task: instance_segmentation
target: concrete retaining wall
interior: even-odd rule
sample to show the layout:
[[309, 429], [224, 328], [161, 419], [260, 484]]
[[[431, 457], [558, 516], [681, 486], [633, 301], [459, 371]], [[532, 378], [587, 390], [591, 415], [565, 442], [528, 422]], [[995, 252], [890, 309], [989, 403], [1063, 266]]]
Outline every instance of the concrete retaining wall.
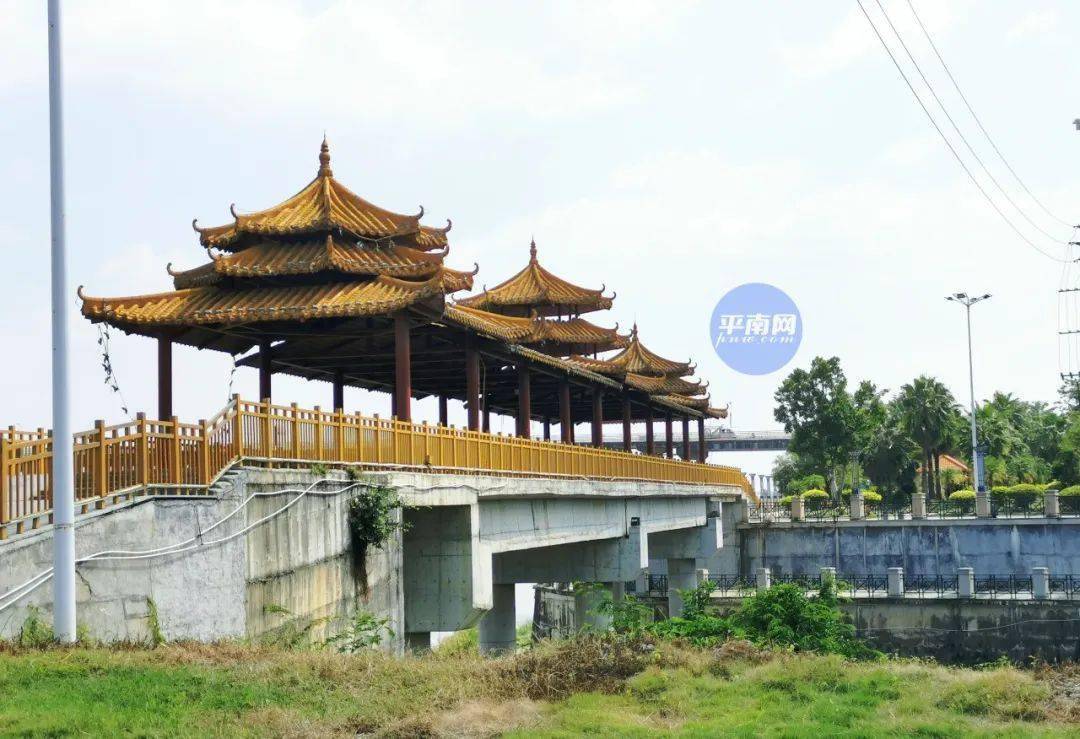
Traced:
[[[776, 523], [769, 525], [743, 525], [739, 528], [740, 574], [747, 575], [767, 566], [774, 575], [797, 574], [817, 575], [821, 567], [834, 567], [841, 573], [885, 573], [888, 567], [901, 567], [909, 574], [954, 575], [958, 567], [972, 567], [977, 574], [1029, 575], [1032, 567], [1043, 566], [1058, 574], [1080, 574], [1080, 519], [1000, 519], [985, 521], [971, 520]], [[715, 569], [722, 574], [736, 574], [735, 570]]]
[[906, 656], [929, 657], [952, 663], [975, 663], [991, 661], [1003, 656], [1018, 664], [1029, 663], [1031, 659], [1055, 662], [1080, 660], [1080, 602], [1055, 602], [995, 600], [906, 600], [868, 599], [843, 604], [842, 609], [853, 619], [858, 635], [879, 650]]
[[[345, 513], [350, 494], [307, 496], [284, 513], [231, 541], [153, 559], [89, 562], [78, 566], [77, 588], [79, 625], [89, 636], [106, 641], [149, 639], [148, 617], [150, 600], [155, 604], [164, 638], [206, 640], [258, 637], [295, 619], [321, 621], [313, 633], [320, 636], [341, 629], [347, 616], [359, 609], [390, 619], [390, 627], [398, 634], [402, 633], [401, 546], [400, 535], [383, 548], [368, 551], [365, 584], [354, 569]], [[171, 499], [147, 498], [79, 518], [76, 538], [78, 556], [105, 550], [149, 550], [188, 540], [230, 513], [252, 492], [276, 492], [288, 487], [305, 487], [320, 479], [305, 470], [236, 469], [215, 486], [215, 495]], [[0, 544], [0, 592], [4, 592], [52, 565], [52, 527]], [[47, 583], [0, 613], [0, 637], [13, 638], [33, 607], [51, 621], [52, 587]], [[244, 511], [205, 535], [205, 542], [229, 536], [287, 503], [289, 494], [252, 499]]]

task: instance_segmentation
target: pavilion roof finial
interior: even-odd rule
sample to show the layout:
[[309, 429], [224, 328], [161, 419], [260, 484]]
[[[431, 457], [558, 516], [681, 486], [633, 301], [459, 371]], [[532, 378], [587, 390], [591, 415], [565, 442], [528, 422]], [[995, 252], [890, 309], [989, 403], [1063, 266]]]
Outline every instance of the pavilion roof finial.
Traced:
[[324, 137], [321, 144], [319, 158], [320, 164], [318, 176], [323, 177], [332, 177], [333, 173], [330, 164], [330, 158], [328, 142], [324, 131]]
[[537, 249], [535, 239], [533, 236], [530, 243], [530, 261], [536, 261], [537, 255]]

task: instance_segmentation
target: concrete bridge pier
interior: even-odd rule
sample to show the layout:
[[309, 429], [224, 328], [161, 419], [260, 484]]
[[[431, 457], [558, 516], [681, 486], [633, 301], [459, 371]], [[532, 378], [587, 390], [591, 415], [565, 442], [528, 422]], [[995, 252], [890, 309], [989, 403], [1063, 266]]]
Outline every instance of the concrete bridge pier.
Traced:
[[511, 584], [493, 584], [492, 589], [492, 607], [480, 620], [478, 629], [479, 635], [479, 649], [482, 654], [499, 654], [513, 651], [516, 644], [515, 585]]
[[697, 586], [695, 560], [690, 558], [668, 558], [667, 562], [668, 574], [668, 602], [669, 614], [674, 617], [683, 615], [684, 607], [683, 599], [679, 591], [691, 589]]

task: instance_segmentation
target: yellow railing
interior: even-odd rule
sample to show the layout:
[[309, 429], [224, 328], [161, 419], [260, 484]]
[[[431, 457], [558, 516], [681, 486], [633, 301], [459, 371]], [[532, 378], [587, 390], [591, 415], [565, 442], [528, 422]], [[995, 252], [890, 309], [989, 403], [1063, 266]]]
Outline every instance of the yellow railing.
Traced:
[[[161, 490], [183, 494], [202, 494], [219, 475], [237, 460], [259, 461], [266, 464], [327, 463], [357, 464], [370, 468], [397, 468], [538, 476], [660, 481], [740, 487], [750, 497], [754, 497], [746, 478], [738, 469], [553, 442], [548, 442], [382, 418], [245, 401], [236, 397], [212, 420], [187, 425], [176, 420], [153, 421], [140, 414], [135, 421], [109, 427], [99, 420], [92, 430], [74, 434], [74, 480], [77, 509], [101, 508], [116, 500]], [[40, 428], [32, 433], [11, 428], [0, 433], [0, 539], [7, 536], [10, 523], [19, 532], [49, 520], [52, 506], [51, 435]]]

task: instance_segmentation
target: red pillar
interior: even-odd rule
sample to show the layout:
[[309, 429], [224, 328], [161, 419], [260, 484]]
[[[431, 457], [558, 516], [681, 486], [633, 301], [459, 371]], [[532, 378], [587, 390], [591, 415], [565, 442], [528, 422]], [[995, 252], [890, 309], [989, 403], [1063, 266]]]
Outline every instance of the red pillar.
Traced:
[[682, 458], [685, 462], [690, 460], [690, 436], [689, 431], [690, 427], [689, 420], [689, 416], [684, 415], [682, 421]]
[[704, 416], [698, 418], [697, 422], [699, 447], [698, 448], [698, 461], [703, 464], [706, 462], [708, 453], [705, 435], [705, 425]]
[[272, 369], [271, 365], [272, 359], [271, 353], [272, 351], [270, 342], [264, 342], [260, 344], [259, 359], [259, 388], [260, 400], [267, 400], [272, 398]]
[[562, 442], [567, 443], [573, 443], [572, 424], [572, 417], [570, 403], [570, 392], [569, 381], [565, 378], [560, 380], [559, 387], [560, 436]]
[[448, 398], [444, 395], [440, 395], [438, 398], [438, 402], [439, 424], [445, 427], [448, 427]]
[[665, 412], [665, 449], [666, 455], [669, 459], [673, 457], [674, 453], [673, 432], [673, 420], [671, 412]]
[[335, 370], [333, 382], [333, 408], [336, 412], [344, 409], [344, 371], [339, 369]]
[[622, 398], [622, 420], [623, 442], [623, 451], [630, 452], [632, 448], [631, 427], [631, 409], [629, 397], [624, 394]]
[[173, 415], [172, 382], [172, 340], [165, 337], [158, 337], [158, 420], [169, 420]]
[[465, 354], [466, 392], [466, 401], [468, 417], [468, 429], [475, 431], [480, 431], [480, 404], [479, 381], [479, 355], [475, 347], [475, 339], [471, 336], [467, 336]]
[[603, 391], [599, 389], [594, 389], [592, 397], [592, 435], [591, 442], [593, 447], [601, 447], [603, 443]]
[[646, 407], [646, 454], [651, 455], [655, 455], [654, 420], [654, 414], [653, 409], [650, 405]]
[[518, 405], [517, 436], [524, 438], [530, 438], [531, 433], [531, 399], [530, 374], [528, 366], [523, 363], [518, 365]]
[[394, 319], [395, 373], [394, 395], [395, 399], [395, 413], [399, 420], [411, 421], [411, 370], [410, 329], [408, 319], [404, 314], [395, 314]]

